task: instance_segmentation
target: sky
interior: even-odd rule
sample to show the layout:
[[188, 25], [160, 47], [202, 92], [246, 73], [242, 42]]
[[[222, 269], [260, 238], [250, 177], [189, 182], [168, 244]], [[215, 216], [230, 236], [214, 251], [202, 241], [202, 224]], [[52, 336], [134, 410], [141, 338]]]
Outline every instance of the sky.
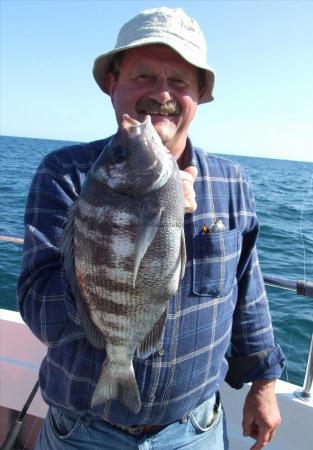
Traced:
[[139, 1], [47, 0], [0, 0], [1, 11], [0, 84], [0, 134], [5, 135], [87, 142], [106, 137], [116, 131], [116, 124], [110, 98], [101, 92], [92, 75], [92, 68], [95, 57], [113, 48], [120, 27], [141, 10], [158, 6], [179, 7], [198, 21], [206, 37], [208, 49], [207, 58], [216, 75], [214, 102], [200, 105], [189, 132], [193, 143], [213, 153], [253, 156], [306, 161], [313, 161], [313, 1], [261, 0], [238, 1], [234, 0]]

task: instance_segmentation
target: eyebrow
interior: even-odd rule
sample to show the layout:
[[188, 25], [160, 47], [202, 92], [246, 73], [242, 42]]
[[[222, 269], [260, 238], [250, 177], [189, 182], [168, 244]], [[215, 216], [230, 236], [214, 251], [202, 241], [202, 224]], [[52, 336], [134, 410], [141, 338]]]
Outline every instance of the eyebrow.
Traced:
[[[192, 77], [191, 77], [183, 71], [179, 69], [173, 69], [177, 71], [175, 71], [167, 77], [170, 79], [174, 79], [177, 78], [181, 79], [186, 82], [192, 82]], [[136, 68], [131, 69], [129, 73], [131, 74], [135, 74], [139, 72], [139, 73], [150, 74], [154, 75], [155, 73], [154, 69], [147, 67], [143, 62], [140, 66], [139, 64]]]

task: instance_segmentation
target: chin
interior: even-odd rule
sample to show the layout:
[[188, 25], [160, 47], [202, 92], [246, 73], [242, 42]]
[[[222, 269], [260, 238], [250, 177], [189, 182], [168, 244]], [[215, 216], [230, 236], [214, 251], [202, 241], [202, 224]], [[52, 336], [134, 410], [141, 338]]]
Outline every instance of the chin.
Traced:
[[163, 143], [164, 144], [165, 144], [169, 141], [172, 140], [175, 135], [175, 134], [173, 131], [173, 129], [169, 129], [169, 128], [170, 127], [159, 124], [153, 124], [154, 127], [161, 139]]

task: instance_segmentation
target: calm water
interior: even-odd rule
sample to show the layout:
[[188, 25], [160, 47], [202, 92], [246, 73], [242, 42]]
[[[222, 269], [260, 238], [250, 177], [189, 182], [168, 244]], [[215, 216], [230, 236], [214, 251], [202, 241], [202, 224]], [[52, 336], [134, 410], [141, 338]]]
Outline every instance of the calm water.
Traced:
[[[313, 174], [313, 163], [308, 163], [235, 156], [228, 156], [233, 160], [240, 163], [246, 170], [253, 181], [258, 213], [261, 229], [258, 246], [261, 265], [264, 273], [284, 277], [292, 280], [303, 279], [305, 274], [307, 279], [313, 280], [313, 194], [312, 190]], [[26, 198], [32, 177], [43, 156], [53, 150], [71, 143], [59, 141], [10, 137], [0, 137], [0, 234], [23, 235], [23, 215]], [[294, 383], [302, 385], [310, 339], [313, 328], [313, 299], [301, 297], [289, 292], [269, 287], [268, 292], [276, 338], [284, 350], [288, 358], [287, 368], [283, 377]], [[13, 243], [0, 242], [0, 308], [16, 310], [15, 287], [20, 268], [21, 246]]]

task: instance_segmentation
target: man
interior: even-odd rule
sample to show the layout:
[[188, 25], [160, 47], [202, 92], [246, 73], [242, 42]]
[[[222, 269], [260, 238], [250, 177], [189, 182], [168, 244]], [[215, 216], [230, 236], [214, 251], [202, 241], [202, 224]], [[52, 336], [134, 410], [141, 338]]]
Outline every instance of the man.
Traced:
[[193, 147], [188, 137], [188, 131], [199, 104], [212, 101], [214, 74], [206, 62], [206, 44], [198, 24], [180, 9], [159, 8], [144, 11], [122, 27], [115, 49], [97, 58], [94, 67], [94, 76], [101, 89], [110, 96], [118, 124], [125, 112], [141, 122], [148, 113], [161, 139], [178, 161], [181, 172], [186, 203], [185, 230], [187, 253], [186, 271], [177, 293], [170, 301], [162, 348], [146, 359], [134, 358], [134, 367], [143, 407], [134, 415], [116, 400], [91, 408], [90, 402], [106, 353], [92, 347], [88, 341], [64, 272], [59, 246], [68, 208], [79, 195], [86, 173], [110, 139], [65, 148], [48, 155], [37, 171], [29, 195], [25, 216], [26, 230], [22, 272], [18, 283], [18, 296], [21, 314], [32, 330], [49, 348], [40, 370], [40, 385], [44, 399], [50, 406], [36, 449], [175, 449], [179, 448], [220, 450], [229, 448], [218, 389], [228, 370], [227, 379], [234, 388], [252, 380], [243, 413], [243, 433], [256, 439], [253, 450], [259, 450], [271, 440], [280, 421], [274, 390], [275, 379], [280, 376], [284, 359], [282, 352], [274, 342], [268, 306], [255, 246], [258, 228], [250, 185], [243, 171], [238, 165]]

